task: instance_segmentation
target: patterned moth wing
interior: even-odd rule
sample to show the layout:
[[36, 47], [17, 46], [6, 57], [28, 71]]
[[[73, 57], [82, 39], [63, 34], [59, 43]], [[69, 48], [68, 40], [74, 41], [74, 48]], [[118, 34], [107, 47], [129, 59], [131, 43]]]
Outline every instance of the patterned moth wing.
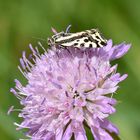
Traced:
[[106, 45], [107, 44], [107, 40], [105, 39], [104, 38], [101, 34], [97, 29], [93, 29], [89, 30], [86, 30], [81, 32], [73, 33], [69, 33], [61, 32], [52, 36], [52, 38], [48, 40], [48, 44], [51, 46], [52, 45], [56, 45], [56, 46], [58, 45], [63, 48], [71, 47], [72, 46], [78, 48], [93, 48], [102, 47]]

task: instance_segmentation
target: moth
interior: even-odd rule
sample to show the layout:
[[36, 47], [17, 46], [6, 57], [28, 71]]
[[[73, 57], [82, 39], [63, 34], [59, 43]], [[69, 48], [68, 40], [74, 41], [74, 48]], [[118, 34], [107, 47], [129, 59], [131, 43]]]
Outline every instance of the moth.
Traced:
[[51, 46], [58, 46], [62, 48], [72, 47], [79, 48], [98, 48], [103, 47], [107, 45], [107, 41], [102, 35], [99, 31], [98, 29], [94, 29], [82, 31], [81, 32], [71, 33], [68, 32], [69, 28], [69, 26], [66, 31], [67, 32], [63, 32], [57, 33], [50, 38], [48, 40], [48, 45]]

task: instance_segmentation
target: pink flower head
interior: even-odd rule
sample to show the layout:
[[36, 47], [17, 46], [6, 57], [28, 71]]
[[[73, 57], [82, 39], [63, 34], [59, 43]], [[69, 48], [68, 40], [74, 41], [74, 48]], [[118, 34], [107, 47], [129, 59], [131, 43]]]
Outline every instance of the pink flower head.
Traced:
[[112, 123], [107, 120], [107, 117], [115, 112], [114, 104], [115, 105], [117, 101], [113, 98], [113, 94], [115, 93], [118, 88], [118, 83], [124, 80], [127, 76], [126, 74], [122, 75], [116, 72], [117, 68], [117, 65], [111, 66], [110, 61], [122, 57], [129, 49], [131, 45], [122, 44], [112, 47], [112, 42], [110, 39], [105, 47], [102, 48], [78, 49], [71, 47], [65, 49], [53, 50], [51, 49], [47, 51], [44, 50], [44, 54], [40, 54], [37, 48], [33, 49], [31, 45], [30, 46], [33, 55], [30, 61], [26, 57], [24, 51], [23, 56], [20, 60], [22, 68], [22, 71], [20, 67], [20, 69], [23, 74], [27, 79], [28, 83], [24, 86], [17, 80], [15, 80], [16, 84], [15, 89], [10, 89], [19, 100], [23, 108], [18, 116], [23, 118], [23, 122], [21, 124], [17, 124], [19, 129], [26, 128], [28, 129], [27, 134], [32, 140], [70, 140], [72, 137], [76, 140], [87, 140], [85, 128], [86, 127], [91, 130], [92, 133], [95, 140], [114, 140], [110, 134], [111, 133], [119, 134], [118, 130]]

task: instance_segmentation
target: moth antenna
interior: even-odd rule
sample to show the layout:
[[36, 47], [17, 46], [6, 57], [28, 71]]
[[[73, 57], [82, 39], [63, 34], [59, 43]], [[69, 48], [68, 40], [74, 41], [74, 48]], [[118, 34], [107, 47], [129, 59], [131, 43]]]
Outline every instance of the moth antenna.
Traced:
[[70, 31], [70, 29], [72, 25], [71, 24], [67, 26], [69, 27], [66, 28], [66, 33], [69, 33]]
[[55, 34], [59, 33], [52, 27], [51, 28], [52, 32]]

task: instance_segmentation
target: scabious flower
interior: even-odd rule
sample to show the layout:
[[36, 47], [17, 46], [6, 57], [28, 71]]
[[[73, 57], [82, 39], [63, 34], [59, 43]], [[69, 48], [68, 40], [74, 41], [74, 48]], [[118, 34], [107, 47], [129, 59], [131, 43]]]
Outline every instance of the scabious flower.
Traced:
[[25, 134], [33, 140], [70, 140], [71, 138], [77, 140], [87, 140], [87, 137], [85, 128], [90, 129], [92, 133], [95, 140], [113, 140], [112, 136], [109, 134], [114, 133], [118, 135], [119, 131], [114, 124], [107, 120], [108, 116], [112, 114], [116, 111], [114, 107], [117, 101], [113, 98], [113, 94], [115, 93], [118, 88], [118, 83], [124, 80], [127, 76], [127, 74], [121, 75], [116, 72], [117, 68], [117, 65], [111, 66], [110, 61], [117, 59], [121, 57], [129, 50], [130, 46], [128, 43], [128, 45], [123, 43], [119, 45], [113, 46], [111, 40], [109, 40], [106, 46], [102, 48], [78, 49], [71, 47], [64, 49], [55, 50], [51, 49], [45, 50], [41, 55], [36, 47], [35, 49], [30, 45], [32, 52], [32, 56], [30, 62], [25, 55], [25, 52], [23, 52], [23, 56], [20, 61], [22, 67], [21, 71], [23, 75], [27, 78], [28, 83], [24, 86], [17, 80], [15, 80], [16, 85], [15, 89], [11, 89], [15, 96], [20, 100], [20, 104], [24, 106], [18, 116], [23, 118], [22, 124], [17, 124], [19, 129], [27, 128], [27, 133]]

